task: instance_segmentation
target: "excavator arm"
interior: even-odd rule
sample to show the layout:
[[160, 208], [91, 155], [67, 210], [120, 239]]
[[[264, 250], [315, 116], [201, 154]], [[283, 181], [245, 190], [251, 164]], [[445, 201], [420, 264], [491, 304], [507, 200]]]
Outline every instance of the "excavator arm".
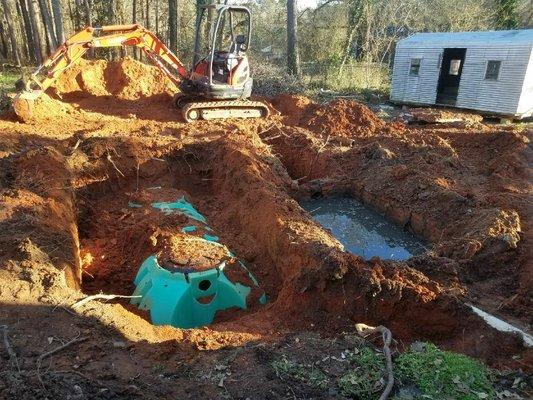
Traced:
[[[63, 72], [80, 60], [83, 55], [92, 48], [114, 47], [121, 46], [134, 46], [143, 50], [146, 55], [173, 83], [177, 84], [182, 79], [188, 79], [189, 74], [183, 64], [152, 32], [137, 24], [131, 25], [119, 25], [105, 26], [96, 28], [88, 27], [72, 36], [67, 40], [51, 55], [45, 61], [31, 76], [25, 86], [25, 90], [14, 99], [34, 100], [56, 81]], [[165, 63], [174, 68], [179, 76], [171, 72]]]

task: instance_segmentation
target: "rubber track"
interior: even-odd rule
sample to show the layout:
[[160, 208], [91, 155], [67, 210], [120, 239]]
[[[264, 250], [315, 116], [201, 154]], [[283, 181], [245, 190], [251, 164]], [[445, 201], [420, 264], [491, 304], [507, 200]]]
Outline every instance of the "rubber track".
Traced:
[[239, 100], [234, 100], [230, 101], [221, 101], [199, 102], [195, 102], [189, 103], [182, 107], [182, 114], [186, 121], [189, 122], [195, 121], [188, 118], [187, 115], [191, 110], [195, 109], [199, 110], [206, 109], [237, 109], [235, 108], [244, 109], [259, 109], [262, 111], [263, 117], [267, 117], [269, 115], [269, 111], [268, 106], [264, 103], [259, 101]]

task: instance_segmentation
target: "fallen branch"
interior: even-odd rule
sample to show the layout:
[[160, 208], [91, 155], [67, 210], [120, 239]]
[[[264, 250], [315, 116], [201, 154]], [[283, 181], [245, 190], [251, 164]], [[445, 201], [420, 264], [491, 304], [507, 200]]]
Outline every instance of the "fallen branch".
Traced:
[[17, 369], [19, 373], [20, 372], [20, 368], [18, 363], [18, 359], [15, 352], [11, 346], [8, 336], [8, 326], [6, 325], [2, 325], [1, 327], [3, 331], [3, 342], [7, 352], [10, 358], [10, 360], [14, 365]]
[[356, 325], [356, 329], [359, 335], [363, 337], [367, 337], [370, 334], [377, 332], [381, 333], [383, 342], [383, 352], [385, 356], [386, 362], [387, 380], [387, 384], [384, 390], [378, 400], [386, 400], [390, 394], [392, 390], [394, 383], [394, 378], [392, 366], [392, 360], [391, 355], [390, 346], [392, 339], [392, 335], [389, 329], [383, 326], [372, 327], [365, 324], [360, 323]]
[[36, 370], [37, 377], [44, 390], [46, 388], [42, 379], [40, 370], [41, 368], [42, 362], [45, 358], [50, 356], [76, 343], [82, 342], [88, 339], [88, 337], [79, 337], [79, 333], [75, 338], [54, 349], [40, 355], [37, 361], [37, 372]]
[[54, 349], [40, 355], [38, 360], [39, 364], [47, 357], [48, 357], [76, 343], [82, 342], [88, 339], [88, 337], [81, 337], [77, 336], [77, 337]]
[[130, 299], [135, 298], [139, 298], [143, 296], [139, 295], [131, 296], [124, 295], [102, 294], [98, 294], [94, 295], [88, 296], [74, 303], [71, 307], [74, 309], [79, 307], [85, 304], [90, 301], [95, 300], [111, 300], [117, 298], [126, 298]]

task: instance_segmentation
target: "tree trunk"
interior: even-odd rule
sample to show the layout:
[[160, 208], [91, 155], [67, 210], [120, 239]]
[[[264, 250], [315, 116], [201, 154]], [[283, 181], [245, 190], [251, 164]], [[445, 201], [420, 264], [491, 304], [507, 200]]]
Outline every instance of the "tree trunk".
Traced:
[[177, 0], [168, 0], [168, 14], [169, 20], [168, 18], [169, 38], [169, 47], [172, 52], [177, 53], [178, 41], [178, 4]]
[[20, 58], [18, 50], [17, 45], [14, 27], [13, 25], [14, 17], [11, 10], [10, 5], [7, 0], [1, 0], [2, 2], [3, 9], [10, 41], [13, 60], [16, 65], [20, 65]]
[[92, 25], [91, 6], [88, 0], [84, 0], [85, 16], [85, 22], [87, 26], [92, 26]]
[[29, 14], [27, 5], [25, 0], [19, 0], [22, 15], [24, 23], [24, 29], [29, 50], [30, 60], [34, 63], [40, 64], [41, 60], [40, 47], [36, 46], [37, 42], [34, 37], [31, 20]]
[[28, 0], [27, 7], [30, 20], [32, 33], [35, 47], [34, 48], [36, 58], [39, 65], [43, 62], [43, 52], [40, 39], [41, 37], [39, 26], [37, 18], [35, 11], [35, 7], [33, 1], [34, 0]]
[[159, 25], [159, 0], [155, 0], [155, 33], [158, 38], [160, 38]]
[[31, 52], [29, 42], [26, 37], [26, 27], [24, 22], [24, 18], [21, 7], [20, 2], [15, 2], [17, 14], [17, 19], [19, 24], [19, 28], [21, 33], [23, 44], [24, 59], [26, 61], [30, 60], [31, 56]]
[[[137, 0], [133, 0], [132, 11], [132, 21], [135, 25], [137, 22]], [[139, 59], [138, 49], [135, 47], [133, 50], [133, 58], [137, 60]]]
[[353, 0], [350, 5], [348, 19], [348, 27], [347, 36], [345, 41], [343, 58], [342, 59], [339, 70], [339, 77], [342, 73], [345, 65], [349, 57], [352, 50], [353, 41], [356, 34], [360, 26], [364, 4], [364, 0]]
[[[87, 27], [92, 27], [92, 23], [91, 6], [89, 0], [83, 0], [83, 5], [85, 9], [85, 23]], [[90, 58], [94, 58], [95, 54], [95, 49], [91, 48], [86, 55]]]
[[77, 31], [81, 30], [81, 13], [80, 13], [82, 5], [81, 4], [81, 0], [75, 0], [75, 8], [74, 12], [75, 20], [74, 24], [75, 26], [75, 30]]
[[3, 19], [3, 15], [1, 13], [0, 15], [0, 45], [1, 45], [0, 49], [0, 53], [2, 57], [2, 58], [7, 59], [8, 53], [8, 47], [6, 42]]
[[[126, 24], [125, 9], [123, 0], [116, 0], [116, 6], [115, 10], [116, 10], [115, 18], [116, 22], [120, 24]], [[123, 60], [127, 55], [127, 47], [125, 46], [121, 46], [119, 50], [120, 56]]]
[[58, 44], [63, 44], [65, 40], [63, 21], [62, 15], [61, 4], [60, 0], [52, 0], [52, 9], [55, 26], [56, 37]]
[[[116, 16], [115, 9], [116, 3], [115, 5], [115, 0], [107, 0], [109, 1], [108, 8], [108, 24], [111, 25], [116, 24]], [[117, 48], [111, 46], [110, 50], [111, 60], [116, 60], [118, 56], [118, 52]]]
[[287, 69], [289, 74], [294, 75], [300, 75], [300, 65], [298, 45], [297, 27], [296, 4], [296, 0], [287, 0]]
[[52, 17], [46, 0], [38, 0], [39, 6], [41, 12], [41, 16], [43, 23], [48, 46], [48, 51], [51, 52], [57, 47], [57, 41], [54, 30], [53, 25]]
[[145, 26], [149, 31], [150, 27], [150, 12], [149, 7], [150, 3], [149, 0], [146, 0], [146, 5], [145, 3], [146, 8], [145, 15]]

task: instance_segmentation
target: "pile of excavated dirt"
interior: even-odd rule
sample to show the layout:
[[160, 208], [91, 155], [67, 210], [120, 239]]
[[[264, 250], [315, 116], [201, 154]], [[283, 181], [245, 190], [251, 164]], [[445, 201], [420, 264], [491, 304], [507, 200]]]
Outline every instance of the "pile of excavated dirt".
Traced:
[[160, 70], [139, 62], [131, 58], [127, 58], [119, 62], [107, 62], [103, 60], [82, 60], [71, 68], [65, 71], [53, 85], [52, 90], [59, 95], [81, 92], [95, 96], [112, 96], [119, 99], [132, 100], [166, 93], [172, 95], [176, 90], [174, 86]]
[[[27, 123], [37, 123], [44, 120], [57, 121], [85, 117], [78, 115], [90, 112], [127, 116], [132, 119], [139, 117], [145, 117], [155, 119], [165, 119], [167, 114], [161, 116], [160, 108], [167, 109], [171, 107], [172, 96], [178, 91], [174, 84], [158, 69], [147, 65], [130, 58], [117, 62], [107, 62], [103, 60], [81, 60], [63, 73], [46, 93], [35, 101], [14, 101], [14, 107], [16, 115], [12, 117]], [[176, 111], [174, 119], [178, 119], [178, 112]]]
[[283, 94], [271, 100], [273, 105], [284, 117], [283, 120], [285, 124], [303, 127], [315, 133], [325, 137], [338, 136], [346, 137], [371, 135], [378, 130], [385, 128], [385, 123], [381, 120], [366, 106], [355, 101], [347, 100], [335, 100], [329, 103], [323, 105], [317, 104], [308, 98], [303, 96]]
[[[88, 61], [68, 71], [48, 94], [54, 98], [42, 97], [40, 106], [53, 112], [36, 114], [29, 123], [0, 118], [0, 315], [18, 362], [4, 348], [0, 356], [5, 360], [0, 373], [8, 378], [0, 384], [0, 397], [17, 398], [155, 398], [286, 398], [286, 382], [276, 379], [267, 353], [276, 343], [310, 331], [333, 340], [343, 332], [352, 331], [355, 322], [387, 325], [398, 340], [397, 352], [416, 340], [431, 340], [443, 347], [475, 356], [498, 368], [520, 368], [530, 371], [533, 355], [518, 337], [490, 328], [464, 304], [469, 302], [527, 329], [531, 319], [531, 170], [531, 130], [478, 125], [475, 129], [410, 127], [382, 122], [363, 104], [342, 100], [320, 105], [302, 96], [281, 95], [270, 101], [280, 113], [265, 120], [235, 120], [184, 124], [170, 103], [171, 85], [157, 70], [129, 59], [120, 62]], [[206, 218], [212, 231], [199, 225], [197, 235], [214, 235], [246, 265], [268, 297], [267, 305], [254, 301], [247, 310], [230, 310], [220, 313], [212, 326], [187, 330], [152, 325], [147, 315], [121, 298], [74, 303], [89, 294], [131, 295], [136, 271], [147, 256], [159, 252], [179, 264], [178, 254], [192, 255], [198, 264], [204, 264], [205, 249], [175, 243], [191, 220], [182, 215], [162, 212], [150, 206], [154, 202], [174, 201], [183, 196]], [[430, 252], [404, 262], [365, 260], [345, 252], [336, 238], [313, 221], [296, 201], [307, 197], [341, 195], [356, 197], [431, 243]], [[272, 371], [268, 394], [253, 385], [237, 385], [232, 379], [265, 381], [265, 370]], [[327, 389], [295, 393], [295, 397], [331, 398]], [[315, 359], [332, 358], [327, 349], [313, 352]], [[231, 279], [250, 279], [242, 271]], [[212, 366], [202, 372], [191, 365]], [[57, 352], [47, 353], [66, 343], [71, 343]]]

